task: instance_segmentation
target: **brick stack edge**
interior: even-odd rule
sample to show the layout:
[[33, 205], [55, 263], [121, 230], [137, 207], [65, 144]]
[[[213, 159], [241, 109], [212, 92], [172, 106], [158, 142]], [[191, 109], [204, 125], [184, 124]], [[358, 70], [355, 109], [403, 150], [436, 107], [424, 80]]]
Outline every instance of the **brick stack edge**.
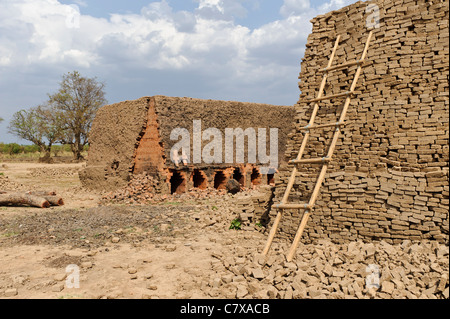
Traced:
[[[448, 243], [449, 239], [449, 21], [449, 1], [386, 0], [380, 1], [360, 2], [312, 19], [313, 29], [307, 40], [305, 56], [302, 60], [299, 87], [301, 94], [297, 105], [296, 130], [290, 137], [285, 154], [287, 160], [296, 158], [304, 134], [298, 129], [308, 124], [313, 104], [305, 102], [316, 97], [322, 76], [318, 71], [326, 66], [337, 35], [341, 35], [341, 42], [333, 65], [360, 59], [369, 31], [366, 26], [368, 4], [378, 4], [380, 16], [380, 28], [374, 28], [374, 37], [367, 56], [369, 66], [364, 68], [357, 86], [358, 93], [351, 103], [347, 118], [348, 125], [344, 127], [324, 183], [302, 241], [311, 242], [321, 238], [328, 238], [339, 243], [361, 239], [365, 241], [377, 239], [395, 243], [406, 239], [417, 240], [428, 239]], [[319, 165], [311, 165], [300, 168], [290, 201], [308, 201], [316, 180]], [[312, 132], [304, 158], [325, 156], [330, 142], [331, 129]], [[330, 73], [324, 95], [348, 91], [357, 66], [345, 71]], [[291, 210], [284, 213], [277, 237], [292, 240], [299, 224], [302, 212]], [[344, 99], [337, 99], [330, 102], [322, 102], [316, 123], [321, 124], [337, 121]], [[280, 202], [292, 169], [292, 165], [283, 165], [277, 178], [274, 203]], [[272, 222], [276, 213], [273, 208], [270, 213]]]

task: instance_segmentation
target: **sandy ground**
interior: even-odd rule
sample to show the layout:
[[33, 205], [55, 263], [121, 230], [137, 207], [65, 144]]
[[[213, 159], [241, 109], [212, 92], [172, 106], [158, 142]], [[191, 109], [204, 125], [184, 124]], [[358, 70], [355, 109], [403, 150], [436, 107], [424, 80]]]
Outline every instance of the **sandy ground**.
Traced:
[[[23, 299], [39, 298], [52, 299], [148, 299], [241, 299], [254, 298], [258, 299], [277, 298], [287, 299], [406, 298], [431, 298], [436, 299], [449, 298], [449, 246], [435, 242], [413, 242], [406, 240], [400, 244], [392, 245], [385, 242], [365, 243], [359, 241], [343, 244], [335, 244], [325, 239], [313, 244], [300, 244], [294, 262], [285, 262], [285, 256], [290, 243], [275, 240], [268, 255], [264, 259], [260, 254], [267, 240], [267, 229], [255, 225], [239, 230], [230, 229], [231, 222], [236, 216], [236, 197], [246, 194], [209, 195], [203, 198], [171, 196], [155, 205], [127, 205], [121, 202], [115, 204], [102, 200], [103, 195], [83, 189], [76, 173], [84, 164], [62, 164], [0, 163], [0, 190], [26, 191], [35, 190], [54, 191], [64, 199], [66, 205], [44, 209], [27, 207], [0, 207], [0, 298]], [[378, 283], [375, 289], [367, 279], [371, 278]], [[377, 269], [375, 278], [370, 264]]]
[[[14, 190], [51, 190], [62, 196], [65, 202], [64, 206], [45, 209], [25, 207], [0, 207], [0, 298], [152, 298], [212, 298], [202, 290], [215, 276], [213, 250], [237, 244], [244, 235], [228, 229], [229, 221], [225, 221], [219, 226], [212, 228], [216, 221], [201, 216], [211, 205], [208, 201], [185, 205], [171, 202], [155, 206], [134, 206], [116, 205], [104, 207], [98, 204], [102, 195], [82, 190], [77, 174], [65, 174], [81, 168], [83, 164], [0, 163], [0, 170], [7, 178], [9, 186], [14, 186]], [[70, 288], [75, 276], [79, 270], [79, 288]], [[262, 234], [255, 232], [244, 236], [265, 239]]]

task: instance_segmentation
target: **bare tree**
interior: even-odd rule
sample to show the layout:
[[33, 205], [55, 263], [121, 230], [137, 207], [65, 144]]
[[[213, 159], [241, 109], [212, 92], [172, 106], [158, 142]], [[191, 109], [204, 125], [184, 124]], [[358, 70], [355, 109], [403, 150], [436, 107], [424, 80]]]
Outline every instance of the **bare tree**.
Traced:
[[101, 82], [98, 82], [96, 78], [88, 78], [82, 76], [76, 71], [64, 75], [58, 92], [49, 96], [49, 102], [55, 109], [59, 116], [60, 124], [64, 131], [60, 140], [61, 144], [69, 144], [74, 155], [75, 160], [83, 160], [82, 152], [84, 147], [89, 143], [89, 132], [98, 109], [106, 103], [104, 90], [105, 84]]
[[44, 154], [43, 160], [50, 161], [50, 153], [52, 145], [58, 141], [61, 137], [63, 132], [62, 131], [60, 123], [59, 114], [55, 112], [50, 108], [46, 106], [39, 106], [37, 107], [19, 111], [14, 114], [11, 120], [8, 128], [9, 132], [23, 139], [31, 142], [40, 147], [41, 150]]

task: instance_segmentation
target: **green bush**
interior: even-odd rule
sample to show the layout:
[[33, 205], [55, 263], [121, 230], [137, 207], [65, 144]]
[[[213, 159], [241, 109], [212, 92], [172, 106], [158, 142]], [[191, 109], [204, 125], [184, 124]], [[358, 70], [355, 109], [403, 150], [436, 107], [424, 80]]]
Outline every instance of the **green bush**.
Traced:
[[40, 152], [40, 147], [36, 145], [20, 145], [16, 143], [11, 143], [7, 144], [3, 143], [0, 143], [0, 154], [16, 155], [21, 153], [30, 154]]
[[62, 145], [54, 145], [51, 147], [51, 151], [55, 157], [59, 155], [58, 154], [62, 152], [64, 148], [64, 146]]
[[24, 147], [16, 143], [9, 143], [11, 144], [7, 144], [6, 149], [4, 149], [4, 152], [9, 154], [10, 155], [18, 154], [23, 152], [24, 151]]
[[33, 153], [40, 152], [40, 147], [34, 144], [32, 145], [27, 145], [23, 146], [24, 150], [24, 153], [28, 154], [29, 153]]
[[234, 219], [231, 223], [231, 224], [229, 228], [230, 229], [240, 230], [241, 228], [242, 222], [240, 218], [238, 218]]

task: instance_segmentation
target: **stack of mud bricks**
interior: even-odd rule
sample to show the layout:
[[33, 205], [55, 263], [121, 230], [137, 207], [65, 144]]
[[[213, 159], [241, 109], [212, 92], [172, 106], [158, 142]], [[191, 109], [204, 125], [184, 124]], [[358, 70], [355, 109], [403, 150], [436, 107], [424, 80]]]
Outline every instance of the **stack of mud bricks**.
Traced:
[[240, 218], [244, 226], [252, 230], [256, 224], [265, 225], [268, 221], [268, 216], [272, 202], [273, 198], [274, 187], [267, 185], [263, 185], [265, 186], [260, 186], [256, 192], [253, 192], [249, 195], [245, 194], [241, 194], [237, 195], [234, 199], [235, 208], [234, 209], [237, 214]]
[[252, 198], [253, 204], [255, 208], [254, 217], [257, 222], [265, 226], [269, 221], [269, 215], [271, 207], [273, 203], [274, 187], [269, 185], [259, 186], [257, 193], [252, 194]]
[[[299, 79], [300, 99], [297, 105], [296, 130], [290, 136], [285, 155], [287, 160], [296, 159], [304, 134], [300, 128], [308, 125], [313, 105], [306, 101], [316, 98], [323, 74], [317, 71], [326, 67], [337, 35], [342, 35], [333, 65], [358, 60], [361, 56], [369, 31], [374, 31], [367, 57], [368, 65], [363, 69], [356, 88], [356, 95], [352, 100], [342, 132], [318, 198], [302, 240], [307, 243], [322, 238], [329, 238], [336, 242], [345, 242], [360, 239], [367, 241], [382, 239], [392, 244], [407, 239], [415, 240], [428, 239], [448, 243], [449, 237], [449, 7], [449, 1], [388, 0], [382, 1], [359, 2], [336, 11], [312, 19], [313, 30], [308, 39]], [[316, 164], [300, 166], [289, 202], [308, 202], [321, 166]], [[312, 131], [303, 158], [326, 157], [334, 128]], [[356, 71], [355, 67], [329, 73], [324, 96], [348, 91]], [[337, 123], [345, 99], [335, 99], [330, 101], [321, 101], [315, 124]], [[298, 228], [303, 211], [285, 209], [277, 237], [292, 240]], [[281, 166], [277, 181], [274, 203], [279, 204], [294, 166], [290, 165]], [[368, 27], [372, 15], [379, 13], [379, 24]], [[273, 222], [276, 210], [272, 209], [270, 215]]]

